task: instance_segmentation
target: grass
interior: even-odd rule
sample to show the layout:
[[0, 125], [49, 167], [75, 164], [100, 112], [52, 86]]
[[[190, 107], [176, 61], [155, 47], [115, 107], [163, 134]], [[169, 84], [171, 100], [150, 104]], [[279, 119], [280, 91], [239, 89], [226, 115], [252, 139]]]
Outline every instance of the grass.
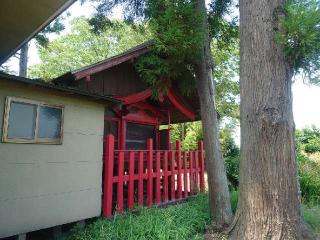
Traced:
[[114, 240], [121, 239], [131, 240], [136, 239], [157, 239], [162, 240], [177, 239], [200, 239], [204, 232], [205, 225], [210, 222], [208, 203], [208, 198], [206, 194], [203, 194], [193, 198], [186, 202], [181, 204], [170, 206], [166, 208], [142, 208], [139, 214], [127, 213], [115, 216], [111, 219], [106, 220], [102, 219], [88, 226], [84, 229], [75, 228], [72, 235], [67, 239], [72, 240], [105, 240], [110, 239]]
[[320, 236], [320, 207], [319, 205], [317, 206], [305, 206], [303, 207], [304, 213], [304, 217], [305, 221], [310, 227], [314, 232]]
[[[170, 206], [165, 208], [143, 208], [137, 213], [126, 213], [122, 215], [116, 215], [111, 219], [101, 219], [83, 229], [79, 227], [74, 228], [71, 235], [67, 240], [116, 240], [125, 239], [129, 240], [138, 239], [144, 240], [151, 239], [166, 240], [175, 239], [179, 240], [188, 239], [203, 239], [203, 234], [205, 229], [205, 225], [210, 222], [208, 203], [208, 198], [207, 194], [201, 194], [191, 199], [184, 203]], [[304, 216], [306, 221], [313, 231], [320, 235], [320, 206], [314, 206], [304, 205]], [[231, 204], [234, 212], [237, 207], [238, 193], [235, 191], [231, 193]]]

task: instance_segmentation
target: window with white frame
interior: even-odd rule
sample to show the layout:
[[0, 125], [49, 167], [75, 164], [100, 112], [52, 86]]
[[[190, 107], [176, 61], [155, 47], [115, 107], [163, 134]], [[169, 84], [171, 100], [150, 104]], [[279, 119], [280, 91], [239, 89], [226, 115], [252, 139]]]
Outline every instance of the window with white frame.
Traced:
[[37, 143], [58, 144], [62, 143], [63, 112], [63, 106], [51, 105], [39, 102], [20, 98], [8, 97], [7, 96], [3, 129], [3, 142], [22, 143]]

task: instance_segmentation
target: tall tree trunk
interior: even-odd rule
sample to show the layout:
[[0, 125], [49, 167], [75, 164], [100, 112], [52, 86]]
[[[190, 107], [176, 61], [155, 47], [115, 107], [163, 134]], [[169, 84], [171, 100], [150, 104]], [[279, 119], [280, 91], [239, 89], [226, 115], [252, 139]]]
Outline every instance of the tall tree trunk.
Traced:
[[209, 194], [209, 203], [212, 217], [217, 228], [223, 228], [230, 224], [232, 220], [232, 213], [226, 173], [219, 140], [219, 136], [217, 116], [215, 105], [215, 90], [212, 72], [212, 58], [211, 54], [206, 11], [205, 0], [196, 0], [197, 11], [203, 16], [202, 27], [204, 32], [204, 36], [202, 44], [202, 49], [198, 64], [196, 67], [196, 75], [197, 89], [200, 101], [201, 111], [201, 116], [204, 132], [204, 143], [206, 154], [206, 168], [208, 176]]
[[19, 76], [24, 77], [28, 76], [27, 75], [28, 59], [28, 53], [29, 47], [28, 43], [27, 43], [23, 45], [20, 51], [19, 68]]
[[252, 239], [256, 240], [273, 239], [281, 240], [296, 239], [313, 239], [308, 234], [303, 223], [300, 205], [299, 185], [297, 179], [297, 165], [295, 152], [294, 129], [291, 86], [292, 70], [287, 62], [281, 49], [275, 43], [275, 30], [280, 29], [276, 16], [281, 10], [285, 0], [261, 0], [257, 1], [247, 0], [240, 0], [240, 57], [241, 138], [240, 185], [240, 192], [238, 208], [231, 232], [231, 239]]

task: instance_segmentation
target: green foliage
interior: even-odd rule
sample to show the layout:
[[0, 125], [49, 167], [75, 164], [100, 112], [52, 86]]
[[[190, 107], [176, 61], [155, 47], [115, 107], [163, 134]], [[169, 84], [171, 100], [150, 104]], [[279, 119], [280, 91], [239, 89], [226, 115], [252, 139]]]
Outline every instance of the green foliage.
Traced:
[[81, 0], [83, 4], [85, 1], [90, 1], [94, 3], [98, 3], [96, 9], [96, 11], [90, 22], [92, 23], [96, 30], [100, 31], [98, 26], [103, 26], [107, 21], [108, 23], [108, 17], [111, 11], [115, 9], [117, 7], [121, 7], [124, 18], [127, 23], [131, 23], [143, 20], [145, 15], [145, 8], [146, 0]]
[[179, 239], [184, 240], [195, 239], [204, 232], [205, 225], [209, 223], [210, 219], [208, 205], [209, 207], [207, 194], [203, 194], [191, 199], [185, 203], [164, 208], [150, 208], [152, 209], [143, 208], [138, 214], [126, 213], [120, 216], [115, 214], [114, 218], [107, 220], [102, 219], [88, 226], [84, 229], [74, 229], [73, 233], [69, 240], [102, 240], [143, 239]]
[[[239, 147], [235, 143], [234, 136], [236, 127], [236, 123], [229, 123], [220, 129], [220, 140], [222, 153], [225, 160], [226, 171], [230, 189], [234, 190], [238, 189], [239, 183], [239, 170], [240, 156]], [[173, 143], [178, 139], [182, 139], [182, 149], [187, 150], [196, 149], [199, 140], [203, 139], [202, 132], [202, 126], [201, 122], [191, 122], [193, 123], [171, 124], [171, 140]]]
[[276, 35], [278, 41], [283, 48], [289, 62], [295, 71], [305, 73], [312, 83], [320, 83], [320, 71], [319, 73], [320, 64], [320, 0], [289, 0], [285, 7], [283, 16], [280, 16], [281, 31]]
[[320, 129], [315, 127], [316, 126], [311, 126], [311, 128], [305, 128], [301, 130], [297, 130], [296, 133], [296, 138], [297, 142], [298, 150], [304, 151], [306, 153], [313, 153], [320, 152]]
[[37, 43], [40, 47], [46, 47], [49, 43], [48, 33], [49, 34], [54, 33], [59, 34], [66, 28], [62, 22], [64, 19], [65, 18], [60, 16], [57, 18], [52, 22], [45, 28], [39, 33], [35, 36], [35, 39]]
[[219, 49], [227, 49], [234, 44], [234, 42], [238, 40], [239, 36], [239, 32], [238, 21], [237, 16], [229, 21], [226, 20], [224, 16], [227, 16], [231, 14], [231, 10], [235, 5], [233, 0], [212, 0], [209, 4], [208, 20], [209, 26], [209, 30], [211, 38], [215, 39], [217, 45]]
[[68, 71], [72, 70], [95, 63], [106, 58], [122, 52], [149, 39], [150, 35], [147, 26], [135, 26], [126, 24], [115, 20], [111, 25], [107, 27], [98, 35], [94, 33], [87, 19], [82, 17], [72, 20], [71, 25], [71, 32], [65, 35], [59, 37], [49, 43], [46, 48], [40, 47], [39, 55], [42, 63], [31, 66], [29, 70], [30, 76], [36, 78], [51, 79], [63, 74]]
[[229, 156], [225, 158], [225, 162], [226, 172], [230, 190], [237, 190], [239, 187], [239, 176], [240, 160], [240, 156], [239, 154], [234, 156]]
[[213, 73], [216, 84], [216, 106], [220, 121], [226, 118], [239, 119], [240, 86], [238, 77], [239, 73], [239, 41], [235, 40], [229, 44], [227, 48], [220, 47], [217, 40], [213, 39], [211, 44], [212, 52], [215, 63], [215, 68]]
[[236, 211], [238, 202], [238, 198], [239, 196], [238, 191], [231, 191], [230, 194], [231, 207], [234, 214]]
[[152, 53], [139, 59], [136, 67], [142, 78], [150, 85], [158, 90], [162, 84], [170, 85], [172, 81], [181, 80], [183, 85], [182, 89], [186, 94], [190, 93], [190, 89], [194, 88], [194, 65], [198, 59], [203, 36], [203, 32], [200, 26], [201, 16], [195, 14], [195, 7], [192, 1], [182, 0], [149, 0], [147, 3], [147, 14], [150, 19], [150, 27], [152, 32], [155, 37], [154, 42], [155, 47]]
[[305, 203], [313, 204], [317, 204], [320, 205], [320, 164], [313, 161], [307, 156], [300, 152], [299, 154], [298, 152], [299, 174], [299, 178], [302, 198]]

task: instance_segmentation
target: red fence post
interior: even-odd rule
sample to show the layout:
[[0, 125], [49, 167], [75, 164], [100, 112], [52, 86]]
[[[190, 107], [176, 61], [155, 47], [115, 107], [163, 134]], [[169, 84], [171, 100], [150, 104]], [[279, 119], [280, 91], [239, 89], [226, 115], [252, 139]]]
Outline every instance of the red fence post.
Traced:
[[205, 188], [204, 171], [204, 150], [203, 141], [200, 141], [198, 145], [199, 153], [199, 157], [200, 173], [200, 190], [201, 192], [205, 192]]
[[128, 198], [128, 208], [131, 209], [134, 207], [134, 164], [135, 152], [130, 151], [129, 156], [129, 181]]
[[193, 194], [193, 153], [191, 150], [189, 153], [189, 176], [190, 192], [191, 197]]
[[175, 199], [175, 152], [176, 151], [172, 150], [170, 152], [170, 160], [171, 160], [170, 164], [171, 166], [170, 165], [171, 175], [171, 201], [174, 201]]
[[194, 155], [195, 167], [195, 172], [194, 177], [195, 187], [196, 187], [198, 191], [200, 191], [199, 186], [199, 169], [198, 156], [199, 158], [198, 153], [198, 151], [194, 151]]
[[161, 195], [160, 178], [160, 159], [161, 155], [159, 154], [162, 154], [158, 151], [156, 154], [156, 200], [156, 204], [160, 204], [161, 199]]
[[112, 188], [113, 183], [112, 178], [113, 178], [114, 158], [114, 137], [112, 134], [108, 134], [104, 142], [104, 179], [103, 200], [103, 215], [104, 217], [108, 217], [112, 216], [112, 204], [113, 186]]
[[148, 198], [148, 206], [151, 207], [153, 203], [153, 139], [148, 139], [147, 142], [147, 151], [148, 149], [147, 156], [147, 160], [148, 178], [147, 192]]
[[164, 195], [164, 202], [168, 202], [168, 153], [166, 150], [164, 153], [164, 158], [163, 171], [164, 181], [163, 179]]
[[119, 152], [118, 165], [118, 182], [117, 197], [117, 201], [118, 213], [122, 213], [123, 211], [123, 186], [124, 181], [123, 177], [124, 173], [124, 152], [122, 151]]
[[143, 206], [143, 194], [144, 196], [143, 189], [143, 182], [144, 162], [144, 152], [140, 151], [139, 153], [138, 166], [138, 173], [139, 177], [138, 184], [138, 204], [141, 206]]
[[184, 180], [184, 197], [187, 198], [188, 196], [188, 177], [187, 173], [188, 175], [187, 168], [187, 152], [184, 152], [183, 154], [183, 158], [184, 172], [183, 176]]
[[178, 172], [177, 177], [177, 198], [180, 199], [182, 198], [182, 183], [181, 179], [182, 175], [181, 162], [181, 144], [179, 140], [177, 140], [176, 143], [176, 152], [177, 150], [176, 159]]

